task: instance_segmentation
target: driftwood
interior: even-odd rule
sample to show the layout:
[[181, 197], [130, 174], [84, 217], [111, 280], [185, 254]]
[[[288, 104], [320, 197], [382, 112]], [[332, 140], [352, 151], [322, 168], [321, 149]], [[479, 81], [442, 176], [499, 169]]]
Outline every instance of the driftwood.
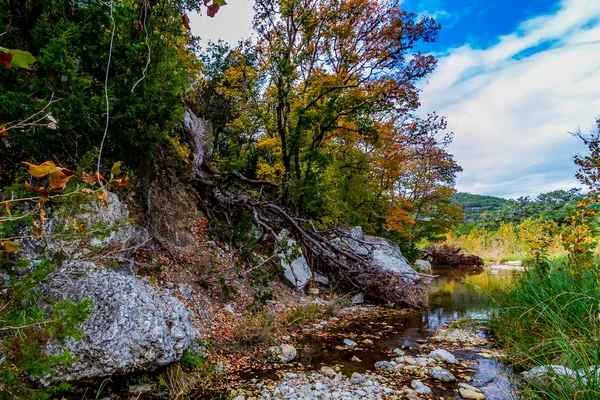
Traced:
[[425, 258], [431, 261], [432, 265], [440, 267], [449, 266], [455, 267], [466, 266], [484, 266], [484, 261], [479, 256], [462, 253], [462, 248], [447, 246], [449, 245], [443, 245], [438, 247], [430, 246], [421, 251], [425, 254]]

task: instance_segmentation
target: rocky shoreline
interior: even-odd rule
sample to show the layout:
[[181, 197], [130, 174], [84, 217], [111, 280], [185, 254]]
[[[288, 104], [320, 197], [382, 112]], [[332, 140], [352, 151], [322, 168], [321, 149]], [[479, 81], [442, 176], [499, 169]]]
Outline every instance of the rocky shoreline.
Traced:
[[[375, 362], [370, 369], [364, 371], [349, 373], [342, 361], [328, 365], [316, 365], [302, 366], [292, 361], [297, 355], [296, 349], [290, 344], [282, 344], [281, 354], [270, 360], [281, 360], [280, 368], [277, 372], [278, 379], [252, 379], [241, 388], [232, 392], [232, 397], [237, 400], [280, 399], [338, 399], [342, 400], [375, 399], [429, 399], [433, 398], [446, 399], [505, 399], [510, 397], [488, 397], [480, 387], [482, 383], [473, 380], [475, 361], [458, 356], [470, 351], [476, 357], [488, 359], [499, 359], [504, 356], [476, 329], [451, 329], [445, 327], [431, 333], [429, 340], [423, 340], [415, 347], [388, 349], [386, 359]], [[368, 348], [373, 342], [369, 339], [349, 338], [342, 340], [339, 335], [340, 344], [338, 350], [352, 352], [361, 347]], [[376, 307], [349, 307], [341, 312], [354, 315], [350, 319], [365, 318], [365, 309], [377, 313]], [[332, 327], [340, 323], [337, 317], [332, 321], [323, 321], [308, 331], [327, 330], [330, 323]], [[355, 355], [352, 361], [361, 361]], [[271, 347], [270, 352], [278, 349]]]

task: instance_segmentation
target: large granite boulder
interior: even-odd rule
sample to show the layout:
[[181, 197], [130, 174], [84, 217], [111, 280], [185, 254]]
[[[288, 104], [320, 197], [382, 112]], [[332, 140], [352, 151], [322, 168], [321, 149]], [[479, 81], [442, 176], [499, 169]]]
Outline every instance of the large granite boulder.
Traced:
[[390, 240], [380, 237], [364, 235], [361, 227], [352, 227], [344, 236], [334, 239], [332, 244], [339, 247], [352, 250], [358, 254], [364, 256], [370, 256], [374, 264], [385, 270], [393, 272], [402, 277], [405, 282], [415, 282], [420, 280], [419, 276], [404, 256], [399, 248]]
[[292, 239], [288, 231], [284, 229], [279, 233], [276, 247], [276, 251], [282, 267], [284, 270], [284, 274], [288, 281], [298, 290], [303, 290], [310, 281], [312, 277], [312, 273], [307, 261], [302, 252], [300, 247], [294, 239]]
[[124, 275], [111, 270], [99, 269], [94, 264], [76, 261], [64, 265], [61, 269], [50, 276], [43, 288], [49, 295], [57, 299], [67, 299], [78, 301], [88, 298], [93, 301], [91, 317], [80, 326], [85, 332], [85, 336], [80, 340], [71, 340], [64, 344], [50, 343], [47, 348], [49, 353], [58, 353], [68, 350], [77, 358], [76, 362], [56, 371], [55, 375], [39, 380], [44, 384], [61, 381], [77, 381], [97, 378], [140, 370], [150, 370], [179, 360], [185, 350], [198, 335], [191, 321], [192, 315], [178, 299], [133, 276]]

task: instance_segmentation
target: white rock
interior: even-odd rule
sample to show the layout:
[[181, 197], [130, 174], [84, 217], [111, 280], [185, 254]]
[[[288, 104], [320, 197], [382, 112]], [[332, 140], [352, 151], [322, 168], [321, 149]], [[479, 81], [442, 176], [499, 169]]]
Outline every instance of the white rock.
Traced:
[[454, 355], [447, 351], [443, 349], [437, 349], [431, 352], [430, 351], [429, 357], [435, 360], [436, 360], [452, 364], [456, 364], [458, 362], [457, 361]]
[[357, 344], [355, 341], [348, 339], [344, 339], [343, 343], [347, 346], [353, 347], [358, 345]]
[[406, 353], [402, 350], [398, 348], [397, 348], [393, 350], [393, 354], [397, 355], [398, 356], [404, 356], [405, 354]]
[[386, 361], [378, 361], [380, 362], [376, 362], [374, 366], [377, 369], [381, 369], [389, 371], [393, 371], [395, 369], [395, 365], [390, 362]]
[[452, 382], [456, 380], [454, 376], [448, 371], [441, 367], [434, 367], [430, 369], [429, 373], [432, 378], [438, 380], [445, 382]]
[[544, 382], [548, 380], [548, 378], [556, 375], [565, 376], [575, 379], [576, 375], [575, 372], [568, 368], [560, 365], [546, 365], [542, 366], [535, 367], [528, 371], [522, 373], [523, 377], [526, 381], [536, 381], [536, 380]]
[[411, 386], [417, 393], [422, 394], [427, 394], [432, 393], [432, 391], [429, 387], [424, 384], [419, 380], [414, 380], [411, 382]]
[[272, 362], [287, 363], [295, 359], [297, 355], [297, 351], [293, 345], [287, 344], [283, 344], [279, 346], [274, 346], [270, 347], [267, 351], [269, 358]]
[[429, 272], [432, 270], [432, 266], [430, 262], [426, 260], [416, 260], [414, 264], [415, 268], [422, 272]]
[[312, 273], [308, 264], [301, 250], [296, 241], [291, 238], [288, 231], [284, 229], [279, 234], [276, 249], [277, 253], [284, 271], [285, 276], [294, 286], [297, 290], [303, 290], [309, 282], [312, 277]]

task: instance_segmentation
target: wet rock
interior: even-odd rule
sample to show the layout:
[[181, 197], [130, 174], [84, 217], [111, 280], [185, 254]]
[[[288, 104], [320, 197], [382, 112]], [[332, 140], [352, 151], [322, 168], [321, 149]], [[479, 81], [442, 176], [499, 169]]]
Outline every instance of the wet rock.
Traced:
[[455, 378], [450, 372], [443, 368], [438, 366], [439, 367], [434, 367], [430, 369], [429, 374], [433, 379], [439, 380], [443, 382], [452, 382], [456, 380]]
[[343, 344], [344, 342], [344, 345], [352, 347], [357, 346], [357, 343], [355, 341], [348, 339], [344, 339]]
[[535, 367], [528, 371], [522, 373], [523, 378], [527, 381], [547, 382], [549, 378], [560, 376], [571, 377], [569, 378], [575, 379], [576, 375], [574, 371], [564, 366], [558, 365], [546, 365], [542, 366]]
[[375, 369], [380, 369], [388, 371], [392, 371], [395, 369], [395, 365], [390, 362], [386, 361], [379, 361], [374, 364]]
[[312, 273], [308, 264], [301, 250], [296, 241], [291, 238], [289, 232], [284, 229], [279, 234], [276, 249], [282, 267], [283, 267], [285, 276], [297, 290], [303, 290], [309, 282], [312, 276]]
[[416, 393], [423, 394], [427, 394], [432, 393], [431, 389], [420, 381], [421, 380], [414, 380], [411, 382], [411, 386], [415, 391]]
[[270, 347], [267, 351], [268, 357], [271, 362], [282, 363], [287, 363], [293, 361], [297, 355], [297, 351], [295, 347], [289, 344], [282, 344], [282, 345]]
[[198, 335], [191, 322], [192, 316], [179, 300], [134, 277], [98, 268], [94, 264], [75, 261], [63, 265], [60, 271], [53, 274], [46, 280], [44, 290], [51, 294], [58, 300], [80, 301], [87, 298], [92, 300], [92, 311], [89, 319], [80, 326], [86, 335], [80, 340], [70, 340], [63, 344], [54, 341], [47, 346], [48, 353], [55, 354], [67, 351], [74, 355], [77, 361], [63, 368], [57, 369], [56, 374], [39, 380], [44, 384], [60, 381], [74, 381], [97, 378], [140, 370], [151, 370], [178, 360], [186, 349]]
[[444, 362], [452, 364], [456, 364], [458, 362], [457, 361], [454, 355], [447, 351], [443, 349], [437, 349], [431, 352], [430, 351], [429, 357], [435, 360]]

